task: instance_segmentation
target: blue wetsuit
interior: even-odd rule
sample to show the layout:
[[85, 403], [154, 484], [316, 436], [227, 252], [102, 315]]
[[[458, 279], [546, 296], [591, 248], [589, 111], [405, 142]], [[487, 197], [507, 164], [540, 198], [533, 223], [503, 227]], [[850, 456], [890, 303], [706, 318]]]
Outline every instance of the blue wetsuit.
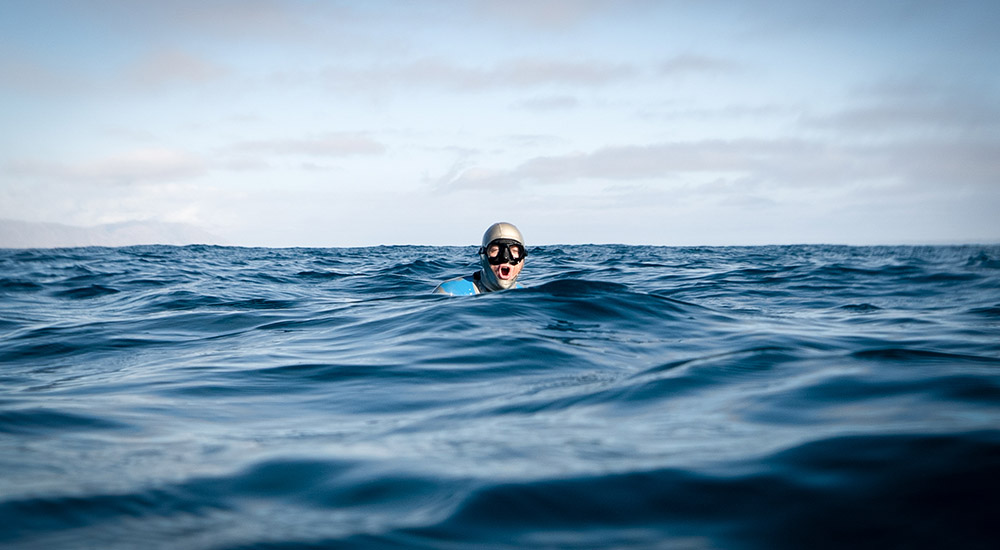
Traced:
[[[472, 295], [490, 291], [486, 287], [481, 284], [481, 272], [477, 272], [470, 276], [454, 278], [444, 282], [437, 286], [434, 291], [435, 293], [455, 295]], [[524, 288], [518, 282], [513, 288]]]

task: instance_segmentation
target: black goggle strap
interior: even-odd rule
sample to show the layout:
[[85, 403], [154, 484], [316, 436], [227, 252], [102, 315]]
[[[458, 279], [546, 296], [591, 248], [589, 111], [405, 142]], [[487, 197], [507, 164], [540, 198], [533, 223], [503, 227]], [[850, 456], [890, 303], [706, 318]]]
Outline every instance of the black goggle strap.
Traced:
[[[499, 240], [491, 242], [487, 247], [481, 247], [478, 254], [486, 255], [489, 262], [494, 265], [498, 265], [504, 263], [510, 263], [515, 266], [522, 261], [526, 255], [526, 250], [522, 244], [512, 240]], [[498, 246], [498, 254], [494, 257], [488, 256], [488, 249], [494, 245]], [[515, 258], [510, 252], [513, 247], [519, 248], [519, 256]]]

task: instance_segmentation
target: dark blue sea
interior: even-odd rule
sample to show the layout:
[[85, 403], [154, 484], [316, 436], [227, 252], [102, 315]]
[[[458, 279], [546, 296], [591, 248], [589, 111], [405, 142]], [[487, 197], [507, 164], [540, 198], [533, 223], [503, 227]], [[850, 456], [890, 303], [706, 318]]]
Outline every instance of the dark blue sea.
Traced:
[[474, 272], [476, 248], [411, 246], [331, 249], [261, 249], [205, 246], [0, 250], [0, 547], [16, 549], [593, 549], [995, 548], [1000, 534], [1000, 246], [871, 247], [807, 246], [689, 248], [604, 245], [532, 247], [521, 280], [528, 288], [465, 298], [431, 294], [438, 281]]

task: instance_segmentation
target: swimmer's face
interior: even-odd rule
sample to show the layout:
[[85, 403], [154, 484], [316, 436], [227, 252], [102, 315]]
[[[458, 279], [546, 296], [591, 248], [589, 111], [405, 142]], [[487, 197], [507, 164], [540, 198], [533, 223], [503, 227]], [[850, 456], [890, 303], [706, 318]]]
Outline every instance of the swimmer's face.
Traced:
[[[495, 264], [490, 263], [490, 268], [499, 280], [510, 280], [517, 277], [526, 260], [522, 258], [522, 260], [513, 266], [510, 262]], [[496, 245], [491, 245], [487, 250], [487, 255], [491, 258], [497, 258], [500, 253], [500, 248]], [[521, 249], [515, 246], [511, 246], [509, 254], [514, 258], [520, 257]]]

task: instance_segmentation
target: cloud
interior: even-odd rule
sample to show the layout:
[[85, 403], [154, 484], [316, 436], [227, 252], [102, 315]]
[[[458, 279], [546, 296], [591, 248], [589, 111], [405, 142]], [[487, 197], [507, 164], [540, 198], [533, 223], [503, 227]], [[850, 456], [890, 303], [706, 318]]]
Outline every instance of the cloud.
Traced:
[[507, 21], [511, 21], [532, 26], [549, 28], [570, 26], [616, 7], [620, 10], [626, 2], [622, 0], [548, 0], [541, 2], [534, 0], [482, 0], [474, 5], [484, 16], [490, 18], [499, 17]]
[[36, 94], [67, 93], [74, 94], [89, 87], [86, 79], [81, 75], [69, 70], [57, 70], [27, 57], [18, 58], [0, 58], [0, 90], [6, 90], [21, 93]]
[[175, 50], [165, 50], [151, 53], [139, 60], [126, 70], [127, 79], [137, 85], [144, 88], [159, 88], [173, 84], [182, 85], [201, 84], [227, 76], [228, 70], [204, 58]]
[[535, 111], [549, 111], [571, 109], [575, 108], [579, 106], [579, 100], [573, 96], [563, 95], [559, 96], [538, 97], [519, 101], [514, 104], [514, 108], [520, 108]]
[[880, 160], [880, 166], [884, 171], [896, 174], [905, 181], [918, 186], [943, 186], [956, 191], [976, 186], [983, 188], [996, 188], [1000, 178], [1000, 145], [995, 141], [967, 141], [923, 139], [873, 147], [869, 150], [870, 154]]
[[224, 239], [211, 234], [199, 227], [184, 223], [169, 223], [149, 221], [143, 222], [131, 221], [129, 222], [86, 227], [52, 223], [42, 223], [0, 219], [0, 247], [19, 248], [71, 247], [84, 246], [126, 246], [144, 244], [163, 244], [182, 245], [198, 243], [225, 243]]
[[958, 137], [977, 135], [992, 139], [1000, 144], [1000, 111], [990, 90], [966, 90], [921, 79], [911, 79], [902, 81], [887, 81], [864, 86], [854, 91], [847, 106], [829, 114], [803, 117], [801, 123], [805, 128], [838, 132], [853, 138], [892, 133], [904, 133], [908, 135], [949, 135]]
[[71, 164], [55, 162], [28, 160], [14, 160], [7, 165], [7, 175], [17, 178], [35, 178], [44, 180], [110, 185], [149, 184], [192, 179], [202, 175], [207, 171], [207, 166], [201, 157], [184, 151], [160, 148], [156, 149], [139, 149], [95, 160]]
[[629, 64], [594, 61], [567, 61], [555, 59], [523, 58], [508, 60], [486, 68], [470, 67], [435, 58], [425, 58], [408, 63], [376, 66], [362, 68], [338, 67], [328, 69], [325, 74], [330, 85], [336, 88], [360, 91], [381, 90], [405, 90], [415, 86], [435, 87], [461, 91], [481, 91], [493, 89], [526, 88], [551, 85], [584, 86], [600, 86], [622, 81], [637, 74], [637, 70]]
[[[675, 177], [684, 173], [702, 172], [721, 173], [728, 172], [741, 173], [757, 171], [779, 163], [779, 159], [802, 157], [808, 152], [810, 157], [817, 157], [817, 145], [802, 141], [739, 140], [735, 141], [711, 140], [710, 141], [669, 143], [641, 146], [624, 146], [606, 147], [587, 153], [535, 157], [506, 172], [490, 172], [492, 178], [502, 178], [511, 183], [531, 182], [541, 184], [565, 183], [585, 179], [620, 181]], [[477, 180], [481, 182], [486, 171], [480, 171]]]
[[123, 86], [140, 91], [158, 90], [172, 86], [180, 87], [205, 84], [225, 78], [232, 74], [228, 69], [203, 57], [176, 50], [160, 50], [143, 55], [129, 65], [119, 68], [111, 81], [96, 72], [83, 72], [76, 66], [62, 67], [32, 59], [28, 55], [18, 58], [0, 59], [0, 90], [9, 90], [17, 93], [79, 97], [94, 93], [99, 97], [114, 93]]
[[[265, 37], [282, 37], [299, 35], [309, 27], [306, 15], [300, 12], [300, 3], [277, 0], [176, 0], [169, 2], [136, 2], [128, 0], [98, 0], [94, 1], [64, 3], [63, 10], [71, 19], [86, 21], [101, 27], [121, 27], [126, 21], [128, 27], [148, 37], [158, 37], [195, 32], [224, 37], [228, 40], [247, 38], [256, 40]], [[317, 15], [316, 11], [324, 6], [317, 6], [312, 14]], [[333, 11], [333, 8], [319, 12]]]
[[506, 142], [517, 147], [522, 147], [537, 148], [550, 146], [565, 143], [565, 138], [554, 134], [512, 134], [504, 137]]
[[502, 170], [471, 166], [438, 181], [442, 190], [474, 189], [516, 185], [550, 185], [578, 183], [584, 181], [622, 182], [643, 181], [664, 184], [671, 182], [692, 185], [721, 180], [755, 182], [777, 189], [853, 188], [859, 185], [903, 185], [911, 187], [938, 187], [946, 185], [971, 184], [977, 185], [1000, 181], [1000, 150], [990, 143], [958, 143], [946, 140], [912, 140], [896, 143], [873, 145], [840, 145], [802, 139], [767, 140], [759, 139], [711, 140], [600, 148], [591, 152], [530, 158], [512, 169]]
[[734, 61], [717, 57], [694, 54], [682, 54], [670, 58], [660, 64], [659, 73], [665, 76], [674, 76], [698, 73], [708, 73], [712, 74], [731, 73], [741, 70], [740, 64]]
[[965, 104], [949, 102], [931, 105], [923, 105], [896, 103], [877, 103], [857, 106], [824, 116], [803, 117], [802, 122], [803, 126], [855, 135], [863, 134], [867, 135], [903, 132], [910, 134], [931, 133], [977, 132], [981, 130], [992, 130], [995, 134], [1000, 120], [1000, 113], [993, 111], [988, 107], [978, 108]]
[[487, 74], [484, 80], [493, 83], [505, 83], [517, 86], [532, 86], [544, 84], [600, 85], [620, 80], [636, 73], [635, 69], [629, 65], [620, 63], [616, 64], [597, 62], [576, 62], [570, 61], [523, 58], [509, 61], [499, 65]]
[[385, 153], [387, 149], [384, 144], [362, 134], [346, 133], [335, 133], [313, 138], [295, 139], [282, 139], [249, 141], [236, 144], [233, 148], [238, 151], [258, 154], [262, 153], [276, 155], [299, 155], [325, 157], [341, 157], [361, 155], [380, 155]]

